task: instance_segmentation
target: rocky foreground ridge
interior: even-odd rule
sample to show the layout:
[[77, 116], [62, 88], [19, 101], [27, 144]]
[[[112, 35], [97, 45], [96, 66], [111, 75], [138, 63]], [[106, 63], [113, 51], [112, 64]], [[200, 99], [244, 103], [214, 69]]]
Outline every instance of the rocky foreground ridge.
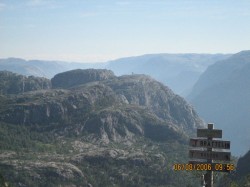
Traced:
[[[176, 175], [172, 170], [171, 164], [175, 161], [187, 160], [187, 141], [197, 128], [203, 126], [203, 122], [199, 118], [193, 108], [182, 98], [174, 93], [167, 87], [146, 75], [129, 75], [117, 77], [111, 71], [87, 69], [89, 70], [74, 70], [56, 75], [51, 81], [46, 80], [46, 86], [38, 86], [34, 89], [17, 89], [13, 92], [4, 91], [0, 98], [0, 138], [1, 151], [0, 158], [0, 171], [6, 180], [15, 186], [45, 186], [49, 184], [53, 186], [109, 186], [113, 185], [120, 186], [175, 186], [185, 180], [180, 173]], [[0, 79], [0, 83], [5, 89], [9, 79], [22, 79], [29, 80], [35, 84], [35, 80], [42, 80], [34, 77], [28, 78], [6, 72], [0, 72], [0, 76], [5, 76], [5, 79]], [[13, 84], [9, 84], [10, 90]], [[178, 175], [179, 181], [175, 179]]]

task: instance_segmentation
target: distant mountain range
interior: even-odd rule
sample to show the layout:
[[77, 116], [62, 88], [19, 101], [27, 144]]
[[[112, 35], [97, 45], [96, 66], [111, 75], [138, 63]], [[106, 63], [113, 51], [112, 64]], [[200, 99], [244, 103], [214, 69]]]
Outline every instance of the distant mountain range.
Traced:
[[93, 68], [97, 68], [103, 66], [104, 64], [83, 63], [66, 62], [60, 61], [53, 61], [35, 60], [31, 60], [27, 61], [23, 59], [19, 58], [10, 58], [6, 59], [0, 59], [0, 70], [5, 70], [20, 74], [22, 75], [31, 76], [31, 75], [39, 77], [51, 78], [58, 73], [74, 69], [82, 68], [81, 69]]
[[151, 76], [157, 80], [162, 82], [166, 85], [170, 87], [174, 92], [179, 94], [185, 96], [190, 92], [192, 87], [198, 79], [200, 75], [204, 72], [207, 67], [217, 61], [225, 59], [231, 55], [217, 54], [150, 54], [146, 55], [123, 58], [111, 61], [104, 63], [74, 63], [54, 61], [49, 61], [33, 60], [27, 61], [22, 59], [16, 58], [0, 59], [0, 70], [5, 70], [10, 71], [24, 75], [31, 75], [41, 77], [52, 78], [55, 74], [73, 69], [102, 68], [113, 70], [116, 75], [122, 75], [135, 73], [136, 74], [146, 74]]
[[250, 147], [250, 124], [249, 126], [250, 118], [250, 51], [243, 51], [236, 54], [225, 60], [220, 61], [208, 67], [206, 71], [201, 76], [194, 86], [192, 91], [188, 98], [194, 106], [202, 118], [209, 122], [210, 121], [214, 122], [216, 127], [222, 129], [224, 139], [229, 139], [233, 143], [231, 147], [233, 154], [240, 155], [244, 154]]
[[163, 83], [171, 88], [174, 92], [183, 96], [187, 95], [199, 77], [206, 69], [210, 65], [217, 61], [225, 59], [231, 55], [217, 54], [149, 54], [146, 55], [134, 57], [123, 58], [108, 62], [107, 69], [111, 69], [113, 71], [118, 75], [137, 73], [147, 74], [153, 77], [157, 80]]

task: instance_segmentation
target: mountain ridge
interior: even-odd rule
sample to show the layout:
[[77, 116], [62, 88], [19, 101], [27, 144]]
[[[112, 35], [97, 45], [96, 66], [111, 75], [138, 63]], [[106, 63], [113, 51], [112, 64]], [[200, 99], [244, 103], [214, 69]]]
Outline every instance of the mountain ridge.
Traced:
[[[64, 89], [58, 88], [43, 89], [10, 95], [1, 95], [0, 100], [0, 171], [4, 178], [14, 186], [22, 185], [31, 186], [57, 186], [61, 185], [68, 186], [76, 185], [81, 186], [140, 186], [144, 185], [155, 186], [171, 185], [178, 186], [184, 182], [193, 186], [197, 184], [196, 180], [189, 180], [186, 176], [191, 176], [191, 173], [177, 173], [171, 169], [175, 162], [187, 162], [188, 142], [188, 137], [194, 134], [196, 127], [204, 127], [204, 123], [189, 104], [182, 98], [173, 93], [169, 88], [149, 77], [144, 75], [129, 75], [117, 77], [112, 76], [107, 79], [97, 80], [95, 76], [87, 82], [79, 81]], [[62, 82], [75, 76], [75, 71], [66, 72], [61, 80]], [[111, 75], [109, 71], [100, 70], [95, 73]], [[76, 70], [79, 74], [86, 75], [87, 70]]]
[[21, 74], [25, 75], [44, 76], [47, 78], [52, 78], [56, 74], [70, 70], [75, 69], [82, 69], [93, 68], [98, 69], [103, 68], [112, 70], [116, 75], [122, 75], [135, 73], [138, 74], [147, 74], [168, 86], [177, 93], [186, 96], [189, 91], [201, 73], [205, 70], [207, 66], [215, 62], [229, 57], [231, 54], [196, 54], [192, 53], [182, 54], [175, 54], [162, 53], [158, 54], [147, 54], [139, 56], [127, 57], [122, 58], [105, 62], [106, 63], [68, 63], [70, 62], [32, 60], [26, 61], [20, 58], [20, 63], [18, 63], [19, 58], [5, 59], [0, 59], [0, 70], [7, 70], [15, 72]]

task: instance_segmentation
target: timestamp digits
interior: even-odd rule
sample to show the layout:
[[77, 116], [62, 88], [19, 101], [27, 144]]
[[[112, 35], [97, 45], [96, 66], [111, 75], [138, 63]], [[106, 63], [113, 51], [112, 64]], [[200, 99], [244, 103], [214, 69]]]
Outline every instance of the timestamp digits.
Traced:
[[173, 170], [178, 171], [180, 171], [183, 170], [181, 171], [186, 170], [193, 170], [193, 164], [184, 164], [178, 163], [173, 165]]
[[190, 164], [175, 164], [173, 165], [173, 169], [176, 171], [182, 171], [180, 170], [185, 171], [183, 170], [190, 171], [194, 171], [192, 170], [201, 171], [205, 171], [212, 170], [212, 165], [208, 163], [200, 164], [192, 164], [188, 163]]
[[175, 163], [173, 166], [173, 170], [178, 171], [227, 171], [229, 172], [235, 170], [235, 168], [234, 164], [229, 164], [211, 163], [190, 163], [186, 164], [180, 163]]
[[203, 171], [212, 170], [212, 165], [210, 163], [194, 164], [188, 163], [190, 164], [182, 164], [178, 163], [173, 165], [173, 170], [178, 171], [182, 171], [180, 170], [184, 171], [184, 170], [188, 171], [192, 171], [194, 170], [199, 171]]

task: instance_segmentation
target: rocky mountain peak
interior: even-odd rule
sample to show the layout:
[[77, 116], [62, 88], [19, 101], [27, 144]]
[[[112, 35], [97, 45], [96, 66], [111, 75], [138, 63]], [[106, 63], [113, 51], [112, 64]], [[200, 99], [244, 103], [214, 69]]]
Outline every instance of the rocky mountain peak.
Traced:
[[114, 73], [110, 70], [102, 69], [84, 69], [86, 70], [81, 69], [77, 69], [75, 70], [68, 71], [66, 72], [60, 73], [54, 76], [51, 80], [53, 88], [68, 88], [79, 85], [84, 84], [89, 82], [100, 81], [115, 77]]

